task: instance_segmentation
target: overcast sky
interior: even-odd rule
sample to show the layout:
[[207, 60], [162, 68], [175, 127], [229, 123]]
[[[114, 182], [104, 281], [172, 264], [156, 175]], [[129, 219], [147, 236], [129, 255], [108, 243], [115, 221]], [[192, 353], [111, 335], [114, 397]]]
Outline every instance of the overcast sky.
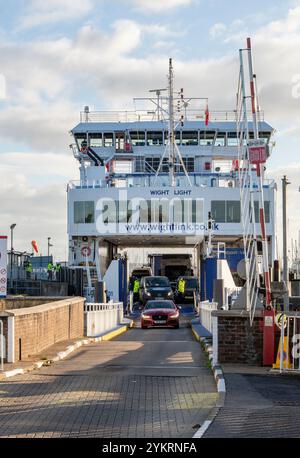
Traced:
[[[63, 261], [67, 256], [66, 217], [66, 185], [69, 179], [78, 179], [77, 165], [68, 147], [71, 141], [68, 131], [78, 123], [80, 110], [86, 105], [98, 110], [107, 109], [130, 108], [133, 97], [144, 96], [148, 89], [165, 86], [168, 58], [173, 57], [177, 87], [185, 87], [185, 94], [196, 97], [209, 97], [210, 109], [234, 109], [238, 75], [238, 49], [244, 46], [246, 37], [251, 35], [254, 49], [254, 70], [257, 75], [260, 105], [265, 112], [265, 118], [276, 130], [276, 146], [268, 167], [268, 177], [274, 177], [278, 182], [278, 221], [280, 226], [281, 176], [286, 173], [292, 183], [289, 188], [289, 219], [290, 237], [296, 238], [300, 224], [300, 194], [298, 190], [300, 183], [300, 56], [300, 1], [274, 0], [243, 2], [236, 0], [50, 0], [0, 0], [0, 173], [0, 234], [8, 234], [10, 223], [16, 223], [14, 249], [29, 250], [31, 240], [37, 240], [42, 252], [46, 253], [47, 237], [52, 236], [54, 255]], [[279, 225], [278, 237], [280, 242], [281, 233]]]

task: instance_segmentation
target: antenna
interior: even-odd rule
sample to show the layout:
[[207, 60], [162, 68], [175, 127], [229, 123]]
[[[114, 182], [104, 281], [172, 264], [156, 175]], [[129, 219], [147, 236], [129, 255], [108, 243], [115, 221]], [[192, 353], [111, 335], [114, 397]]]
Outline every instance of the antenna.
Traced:
[[[191, 182], [184, 163], [181, 154], [175, 141], [175, 125], [174, 102], [174, 73], [173, 69], [172, 58], [170, 58], [169, 61], [168, 88], [168, 139], [165, 151], [161, 158], [156, 174], [154, 183], [156, 182], [158, 175], [162, 168], [163, 160], [168, 153], [169, 178], [171, 187], [176, 187], [176, 180], [175, 169], [176, 165], [180, 165], [182, 168], [190, 186], [192, 186]], [[183, 100], [183, 89], [181, 89], [181, 100]], [[179, 160], [179, 163], [176, 163], [177, 156]], [[182, 116], [181, 118], [181, 124], [183, 121]], [[178, 104], [177, 109], [178, 111]]]
[[153, 89], [148, 91], [151, 93], [155, 93], [157, 97], [157, 106], [156, 110], [157, 114], [157, 120], [160, 121], [160, 117], [162, 110], [162, 106], [160, 105], [161, 99], [161, 92], [168, 90], [165, 88], [161, 89]]

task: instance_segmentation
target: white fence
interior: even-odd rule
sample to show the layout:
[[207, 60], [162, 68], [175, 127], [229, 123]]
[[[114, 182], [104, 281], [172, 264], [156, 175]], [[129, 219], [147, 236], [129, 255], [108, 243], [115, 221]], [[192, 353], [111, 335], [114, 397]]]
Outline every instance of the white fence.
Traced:
[[217, 310], [217, 306], [218, 306], [217, 302], [213, 302], [205, 301], [204, 302], [200, 302], [199, 307], [199, 314], [201, 323], [211, 334], [212, 332], [212, 319], [211, 315], [212, 311]]
[[291, 371], [300, 373], [300, 313], [294, 312], [285, 312], [281, 319], [281, 330], [280, 353], [280, 372]]
[[123, 319], [123, 303], [86, 303], [84, 309], [85, 314], [86, 334], [89, 337], [95, 337], [100, 335], [105, 332], [115, 328], [122, 323]]

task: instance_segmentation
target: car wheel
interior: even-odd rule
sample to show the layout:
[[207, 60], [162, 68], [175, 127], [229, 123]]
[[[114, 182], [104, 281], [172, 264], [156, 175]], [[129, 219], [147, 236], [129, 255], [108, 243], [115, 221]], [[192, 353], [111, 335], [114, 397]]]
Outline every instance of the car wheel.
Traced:
[[179, 324], [178, 324], [174, 326], [174, 329], [179, 329]]
[[147, 329], [147, 326], [142, 325], [141, 328], [142, 329]]

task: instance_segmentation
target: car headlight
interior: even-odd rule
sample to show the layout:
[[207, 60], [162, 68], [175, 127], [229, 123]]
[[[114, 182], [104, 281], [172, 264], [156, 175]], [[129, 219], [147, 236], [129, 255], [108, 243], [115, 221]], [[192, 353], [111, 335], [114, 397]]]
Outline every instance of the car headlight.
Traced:
[[179, 317], [179, 312], [177, 312], [174, 314], [169, 316], [169, 318], [174, 319]]
[[142, 313], [141, 316], [143, 319], [150, 319], [151, 317], [152, 316]]
[[145, 294], [148, 296], [151, 296], [151, 293], [150, 292], [145, 290]]
[[169, 293], [168, 291], [168, 296], [172, 296], [173, 292], [171, 290]]

